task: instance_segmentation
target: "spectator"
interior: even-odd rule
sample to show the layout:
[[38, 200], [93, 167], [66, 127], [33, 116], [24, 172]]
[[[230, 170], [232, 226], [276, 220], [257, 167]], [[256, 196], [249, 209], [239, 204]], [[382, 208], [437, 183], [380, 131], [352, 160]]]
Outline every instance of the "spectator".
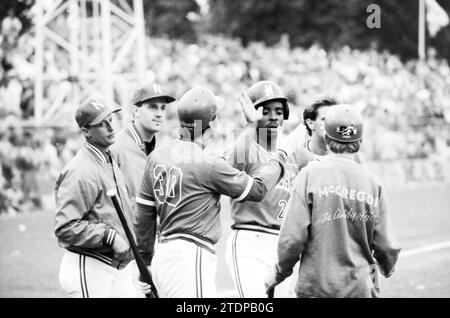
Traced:
[[7, 15], [3, 20], [1, 26], [1, 33], [5, 38], [5, 42], [9, 45], [14, 46], [18, 38], [19, 34], [22, 29], [22, 24], [19, 19], [15, 16], [15, 13], [13, 8], [9, 8], [7, 14]]
[[[293, 129], [305, 107], [324, 94], [334, 96], [337, 100], [354, 105], [359, 108], [367, 119], [368, 135], [361, 150], [364, 161], [427, 158], [431, 156], [450, 156], [450, 68], [447, 62], [432, 55], [427, 62], [412, 60], [404, 64], [397, 56], [385, 52], [379, 53], [373, 49], [361, 51], [345, 47], [329, 52], [316, 45], [306, 48], [290, 48], [286, 38], [278, 47], [269, 47], [262, 43], [250, 43], [245, 47], [237, 40], [217, 36], [205, 35], [195, 44], [187, 44], [177, 40], [153, 38], [147, 41], [148, 67], [146, 73], [146, 78], [168, 88], [171, 95], [178, 96], [193, 86], [204, 85], [214, 88], [216, 94], [225, 97], [226, 104], [218, 115], [217, 142], [214, 148], [220, 151], [222, 142], [241, 127], [240, 112], [235, 99], [235, 94], [259, 80], [271, 80], [280, 84], [289, 98], [292, 114], [284, 126]], [[2, 22], [0, 54], [0, 127], [16, 126], [34, 115], [34, 78], [33, 59], [30, 42], [33, 30], [22, 35], [20, 22], [11, 9], [8, 16]], [[34, 173], [26, 169], [41, 171], [53, 165], [61, 166], [74, 156], [74, 149], [79, 149], [80, 139], [69, 134], [55, 136], [30, 133], [27, 146], [24, 140], [24, 133], [17, 128], [3, 131], [3, 137], [0, 141], [0, 155], [2, 170], [3, 194], [8, 191], [12, 203], [18, 210], [25, 201], [32, 200], [33, 192], [17, 182], [21, 172], [30, 176]], [[61, 98], [62, 92], [71, 85], [67, 80], [67, 51], [50, 41], [46, 43], [44, 55], [46, 78], [44, 85], [44, 103], [50, 105]], [[169, 107], [167, 111], [167, 122], [160, 134], [162, 144], [177, 134], [177, 123], [175, 110]], [[121, 80], [115, 93], [123, 104], [131, 98], [130, 94], [138, 86], [137, 80]], [[58, 27], [65, 28], [66, 20], [58, 18], [54, 22]], [[66, 101], [60, 108], [70, 113], [70, 101]], [[122, 66], [124, 70], [131, 68], [131, 60]], [[11, 37], [15, 38], [14, 45], [8, 44]], [[62, 114], [61, 119], [73, 117]], [[31, 164], [30, 168], [25, 168], [26, 164]]]

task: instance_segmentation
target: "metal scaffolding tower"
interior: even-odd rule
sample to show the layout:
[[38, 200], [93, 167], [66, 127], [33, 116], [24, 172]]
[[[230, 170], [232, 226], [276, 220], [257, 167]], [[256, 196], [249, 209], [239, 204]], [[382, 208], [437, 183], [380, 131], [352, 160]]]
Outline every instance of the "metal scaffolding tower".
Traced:
[[35, 46], [35, 78], [34, 91], [35, 95], [34, 122], [36, 126], [62, 126], [74, 124], [73, 115], [76, 108], [86, 97], [93, 96], [104, 99], [109, 104], [122, 104], [130, 97], [125, 95], [136, 86], [144, 84], [146, 67], [145, 58], [145, 35], [143, 5], [143, 0], [37, 0], [35, 7], [35, 25], [36, 29]]

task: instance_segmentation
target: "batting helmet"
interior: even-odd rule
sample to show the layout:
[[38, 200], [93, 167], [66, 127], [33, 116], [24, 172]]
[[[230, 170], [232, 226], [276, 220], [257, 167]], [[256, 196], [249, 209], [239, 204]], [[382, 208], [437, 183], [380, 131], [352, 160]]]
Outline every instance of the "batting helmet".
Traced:
[[219, 101], [217, 96], [209, 89], [205, 87], [197, 87], [189, 90], [180, 98], [177, 104], [177, 111], [180, 125], [185, 128], [197, 128], [200, 124], [203, 131], [208, 127], [210, 122], [214, 120], [217, 113]]
[[255, 108], [257, 108], [262, 104], [269, 101], [281, 101], [283, 106], [283, 117], [286, 121], [289, 117], [289, 106], [287, 102], [287, 98], [284, 95], [281, 89], [278, 85], [271, 81], [259, 81], [251, 86], [248, 90], [248, 94]]
[[343, 104], [338, 104], [340, 105], [331, 106], [325, 116], [325, 121], [324, 126], [326, 135], [330, 138], [339, 142], [354, 142], [359, 140], [362, 138], [363, 130], [363, 120], [361, 114], [355, 109], [349, 105]]
[[134, 94], [132, 100], [133, 105], [139, 106], [143, 103], [147, 101], [154, 100], [161, 100], [167, 103], [171, 103], [171, 102], [175, 101], [175, 98], [169, 95], [164, 92], [160, 85], [156, 84], [153, 84], [151, 88], [143, 87], [138, 89]]

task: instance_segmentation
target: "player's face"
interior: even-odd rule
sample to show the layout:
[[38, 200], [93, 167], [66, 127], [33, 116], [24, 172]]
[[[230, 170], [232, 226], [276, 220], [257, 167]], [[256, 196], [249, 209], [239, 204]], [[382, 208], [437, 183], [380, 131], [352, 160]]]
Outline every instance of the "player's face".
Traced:
[[137, 109], [135, 117], [135, 121], [139, 122], [142, 128], [152, 133], [155, 133], [160, 131], [165, 120], [166, 116], [166, 104], [163, 102], [150, 101], [152, 102], [145, 102], [139, 107]]
[[313, 134], [322, 139], [325, 139], [325, 134], [324, 123], [326, 114], [330, 107], [319, 107], [317, 111], [317, 116], [315, 121], [314, 122], [314, 126], [312, 131], [312, 135]]
[[89, 141], [95, 145], [99, 146], [102, 148], [107, 148], [115, 142], [115, 133], [113, 125], [113, 114], [108, 115], [103, 121], [98, 124], [90, 126], [84, 128], [83, 132]]
[[283, 125], [283, 104], [279, 101], [270, 101], [262, 106], [263, 108], [262, 112], [263, 118], [258, 121], [258, 128], [274, 129], [276, 130]]

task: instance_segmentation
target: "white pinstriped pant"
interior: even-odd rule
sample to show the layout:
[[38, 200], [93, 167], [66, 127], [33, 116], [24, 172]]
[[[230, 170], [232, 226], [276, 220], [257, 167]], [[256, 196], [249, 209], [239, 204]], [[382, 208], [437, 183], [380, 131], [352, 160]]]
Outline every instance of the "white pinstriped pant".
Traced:
[[133, 298], [137, 297], [135, 288], [133, 284], [132, 275], [132, 269], [129, 265], [123, 269], [119, 270], [108, 265], [94, 258], [88, 256], [82, 255], [66, 250], [61, 262], [59, 276], [59, 281], [63, 289], [71, 298]]
[[158, 244], [155, 250], [155, 254], [152, 261], [151, 268], [153, 279], [156, 287], [161, 298], [216, 298], [216, 285], [215, 280], [217, 264], [217, 256], [206, 249], [186, 240], [179, 239], [175, 239], [170, 241]]
[[[245, 230], [232, 230], [228, 238], [226, 252], [226, 261], [236, 289], [240, 298], [267, 298], [264, 282], [267, 275], [274, 267], [277, 257], [277, 253], [278, 235], [255, 231]], [[294, 291], [294, 287], [298, 274], [298, 262], [294, 270], [294, 274], [287, 278], [275, 288], [275, 298], [282, 298], [295, 297]]]

